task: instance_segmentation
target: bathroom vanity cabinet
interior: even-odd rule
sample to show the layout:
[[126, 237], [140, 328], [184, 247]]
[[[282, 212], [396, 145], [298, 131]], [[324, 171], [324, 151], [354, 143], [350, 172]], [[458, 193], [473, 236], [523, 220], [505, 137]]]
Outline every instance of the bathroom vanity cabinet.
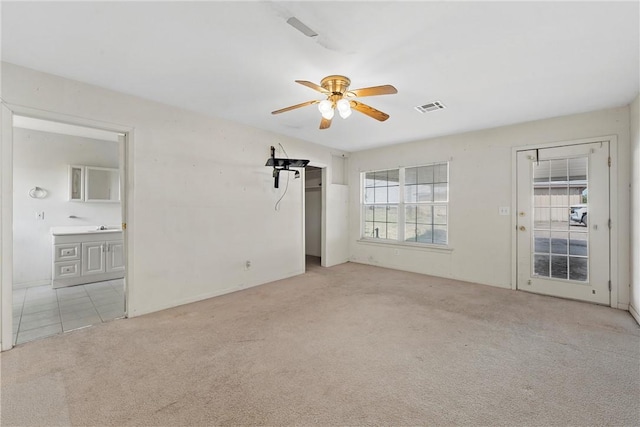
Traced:
[[123, 232], [115, 227], [97, 231], [97, 227], [53, 227], [51, 231], [53, 243], [52, 287], [57, 288], [108, 280], [123, 278], [125, 269]]

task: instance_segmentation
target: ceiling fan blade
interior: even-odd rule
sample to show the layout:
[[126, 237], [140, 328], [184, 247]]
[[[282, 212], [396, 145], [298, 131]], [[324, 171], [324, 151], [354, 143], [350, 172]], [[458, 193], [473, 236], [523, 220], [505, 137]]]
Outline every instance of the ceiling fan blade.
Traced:
[[295, 82], [308, 87], [317, 91], [324, 94], [330, 94], [330, 92], [322, 87], [312, 82], [301, 80], [295, 80]]
[[327, 119], [323, 117], [322, 118], [319, 129], [327, 129], [330, 127], [331, 123], [331, 119]]
[[311, 101], [309, 101], [291, 106], [278, 110], [272, 112], [271, 114], [277, 114], [289, 111], [295, 109], [299, 108], [318, 103], [321, 101], [315, 100]]
[[351, 90], [346, 92], [346, 95], [352, 97], [362, 97], [380, 95], [392, 94], [396, 94], [397, 90], [394, 86], [390, 85], [383, 85], [379, 86], [357, 89]]
[[362, 103], [353, 100], [349, 102], [351, 107], [352, 108], [379, 121], [384, 121], [388, 119], [389, 115], [372, 107]]

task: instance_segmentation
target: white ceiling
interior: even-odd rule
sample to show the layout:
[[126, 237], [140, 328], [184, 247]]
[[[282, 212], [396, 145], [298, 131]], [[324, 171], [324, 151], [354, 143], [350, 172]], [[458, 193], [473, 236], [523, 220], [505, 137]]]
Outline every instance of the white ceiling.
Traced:
[[[521, 122], [625, 105], [637, 96], [639, 84], [639, 2], [322, 2], [2, 2], [2, 60], [12, 63], [242, 123], [324, 145], [350, 151]], [[392, 83], [399, 94], [364, 98], [360, 100], [391, 115], [391, 119], [381, 123], [356, 112], [345, 121], [336, 115], [329, 130], [319, 130], [320, 115], [315, 105], [274, 116], [271, 111], [323, 96], [293, 81], [298, 79], [317, 82], [329, 74], [344, 74], [352, 79], [351, 89]], [[310, 39], [285, 22], [293, 15], [320, 35]], [[447, 109], [421, 115], [412, 107], [436, 100], [443, 102]]]

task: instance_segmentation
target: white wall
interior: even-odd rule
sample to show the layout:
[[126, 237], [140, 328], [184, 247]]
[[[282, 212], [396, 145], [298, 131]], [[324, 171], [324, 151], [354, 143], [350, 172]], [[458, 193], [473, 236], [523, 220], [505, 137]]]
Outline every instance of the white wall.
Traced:
[[[302, 199], [302, 180], [291, 180], [288, 191], [277, 212], [274, 207], [284, 188], [274, 189], [271, 170], [263, 165], [270, 154], [270, 146], [282, 144], [290, 157], [310, 159], [314, 163], [331, 165], [331, 154], [342, 155], [339, 151], [220, 119], [214, 118], [89, 85], [3, 63], [2, 76], [3, 99], [8, 103], [80, 118], [132, 127], [133, 146], [130, 152], [133, 172], [129, 179], [130, 202], [127, 235], [134, 252], [128, 256], [130, 280], [129, 315], [134, 316], [303, 273], [304, 266]], [[334, 261], [346, 262], [335, 258], [344, 250], [333, 246], [341, 242], [330, 241], [325, 249]], [[246, 260], [251, 261], [251, 269], [245, 270]], [[331, 166], [326, 175], [331, 183]], [[333, 209], [329, 199], [327, 209]]]
[[640, 95], [635, 98], [630, 107], [630, 117], [631, 163], [632, 178], [631, 181], [631, 269], [630, 312], [640, 324]]
[[[349, 158], [350, 184], [350, 259], [354, 261], [507, 288], [511, 288], [512, 257], [512, 216], [499, 216], [498, 208], [502, 206], [512, 207], [512, 186], [514, 182], [512, 167], [512, 147], [580, 139], [608, 135], [618, 135], [618, 177], [618, 218], [612, 218], [618, 226], [619, 256], [616, 265], [611, 266], [618, 271], [618, 306], [626, 309], [628, 304], [629, 264], [629, 198], [628, 194], [630, 171], [629, 158], [629, 107], [612, 109], [521, 124], [352, 153]], [[450, 160], [450, 197], [449, 238], [452, 251], [433, 249], [419, 249], [379, 244], [358, 243], [360, 228], [360, 172], [364, 171], [422, 164]]]
[[[85, 203], [68, 201], [68, 164], [118, 168], [118, 143], [20, 128], [13, 128], [13, 138], [14, 195], [13, 200], [13, 265], [14, 287], [19, 287], [49, 283], [51, 279], [52, 247], [50, 228], [54, 226], [95, 225], [107, 224], [116, 225], [121, 222], [121, 208], [119, 203]], [[29, 192], [35, 185], [47, 190], [47, 197], [42, 199], [29, 197]], [[36, 220], [36, 212], [44, 212], [44, 220]], [[78, 218], [71, 219], [72, 214]]]

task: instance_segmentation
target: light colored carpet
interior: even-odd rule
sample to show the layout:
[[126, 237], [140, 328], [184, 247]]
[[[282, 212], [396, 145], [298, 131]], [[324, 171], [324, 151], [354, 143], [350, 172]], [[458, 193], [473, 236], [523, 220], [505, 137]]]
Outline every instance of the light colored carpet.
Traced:
[[351, 263], [326, 269], [314, 265], [305, 275], [141, 317], [116, 321], [19, 346], [1, 356], [2, 425], [376, 425], [640, 425], [640, 329], [628, 313], [610, 308]]

